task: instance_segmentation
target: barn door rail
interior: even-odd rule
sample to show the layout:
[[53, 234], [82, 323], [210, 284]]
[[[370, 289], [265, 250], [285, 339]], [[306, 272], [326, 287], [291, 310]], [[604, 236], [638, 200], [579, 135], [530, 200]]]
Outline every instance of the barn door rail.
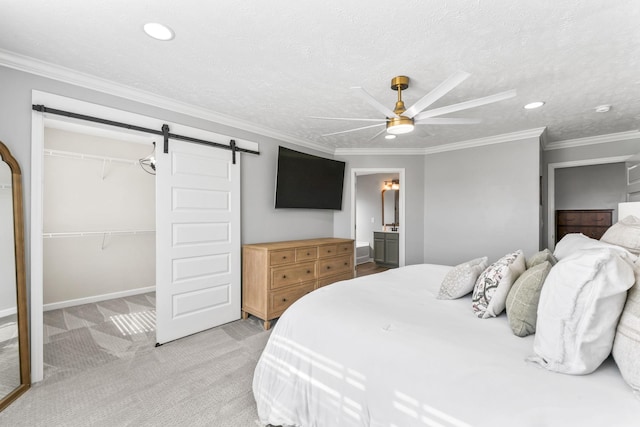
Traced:
[[258, 151], [238, 147], [235, 140], [231, 139], [228, 144], [224, 144], [186, 136], [170, 133], [169, 125], [163, 124], [161, 130], [152, 129], [124, 123], [76, 113], [47, 107], [39, 104], [33, 104], [32, 109], [39, 112], [63, 116], [121, 128], [162, 136], [164, 140], [164, 153], [168, 153], [169, 139], [173, 139], [215, 147], [232, 151], [232, 160], [234, 165], [236, 162], [236, 152], [242, 152], [259, 155]]

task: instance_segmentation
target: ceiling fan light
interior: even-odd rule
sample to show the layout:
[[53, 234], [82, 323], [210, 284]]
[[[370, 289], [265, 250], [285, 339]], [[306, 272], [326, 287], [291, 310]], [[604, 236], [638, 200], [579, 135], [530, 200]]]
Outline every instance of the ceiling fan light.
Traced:
[[413, 119], [403, 116], [395, 117], [389, 119], [387, 123], [387, 133], [397, 135], [409, 133], [414, 130], [414, 123]]

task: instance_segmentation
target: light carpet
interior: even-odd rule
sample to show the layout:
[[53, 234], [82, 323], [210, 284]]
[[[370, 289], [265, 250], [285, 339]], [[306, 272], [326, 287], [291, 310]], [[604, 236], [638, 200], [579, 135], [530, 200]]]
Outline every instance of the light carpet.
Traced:
[[[254, 318], [229, 323], [155, 348], [155, 331], [143, 331], [155, 302], [153, 293], [131, 297], [45, 313], [45, 380], [32, 386], [28, 392], [0, 413], [0, 425], [23, 426], [182, 426], [252, 427], [259, 425], [251, 386], [254, 369], [270, 333], [262, 329], [261, 322]], [[144, 312], [138, 316], [138, 327], [131, 319], [118, 321], [118, 316]], [[127, 321], [136, 333], [123, 334]]]

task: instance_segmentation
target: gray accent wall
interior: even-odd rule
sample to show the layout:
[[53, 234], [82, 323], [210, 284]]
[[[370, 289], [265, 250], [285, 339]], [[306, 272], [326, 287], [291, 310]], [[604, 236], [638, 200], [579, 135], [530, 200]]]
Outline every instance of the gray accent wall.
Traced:
[[488, 256], [491, 262], [508, 253], [521, 248], [527, 257], [538, 250], [540, 213], [539, 202], [539, 142], [536, 137], [522, 140], [428, 155], [424, 159], [425, 204], [424, 259], [429, 263], [454, 265], [481, 256]]

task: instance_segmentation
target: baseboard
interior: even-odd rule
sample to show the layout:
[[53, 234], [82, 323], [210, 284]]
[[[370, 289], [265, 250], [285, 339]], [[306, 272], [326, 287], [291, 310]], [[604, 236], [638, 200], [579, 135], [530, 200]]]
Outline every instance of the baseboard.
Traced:
[[357, 258], [356, 265], [365, 264], [363, 263], [373, 262], [373, 258], [368, 258], [364, 260], [361, 259], [363, 259], [362, 257], [358, 259]]
[[46, 304], [43, 305], [43, 311], [47, 311], [64, 308], [107, 300], [150, 292], [154, 292], [157, 288], [154, 286], [148, 286], [150, 287], [141, 288], [111, 293], [88, 297], [58, 302]]
[[17, 311], [16, 307], [11, 307], [6, 309], [0, 310], [0, 318], [1, 318], [16, 314], [17, 312]]

